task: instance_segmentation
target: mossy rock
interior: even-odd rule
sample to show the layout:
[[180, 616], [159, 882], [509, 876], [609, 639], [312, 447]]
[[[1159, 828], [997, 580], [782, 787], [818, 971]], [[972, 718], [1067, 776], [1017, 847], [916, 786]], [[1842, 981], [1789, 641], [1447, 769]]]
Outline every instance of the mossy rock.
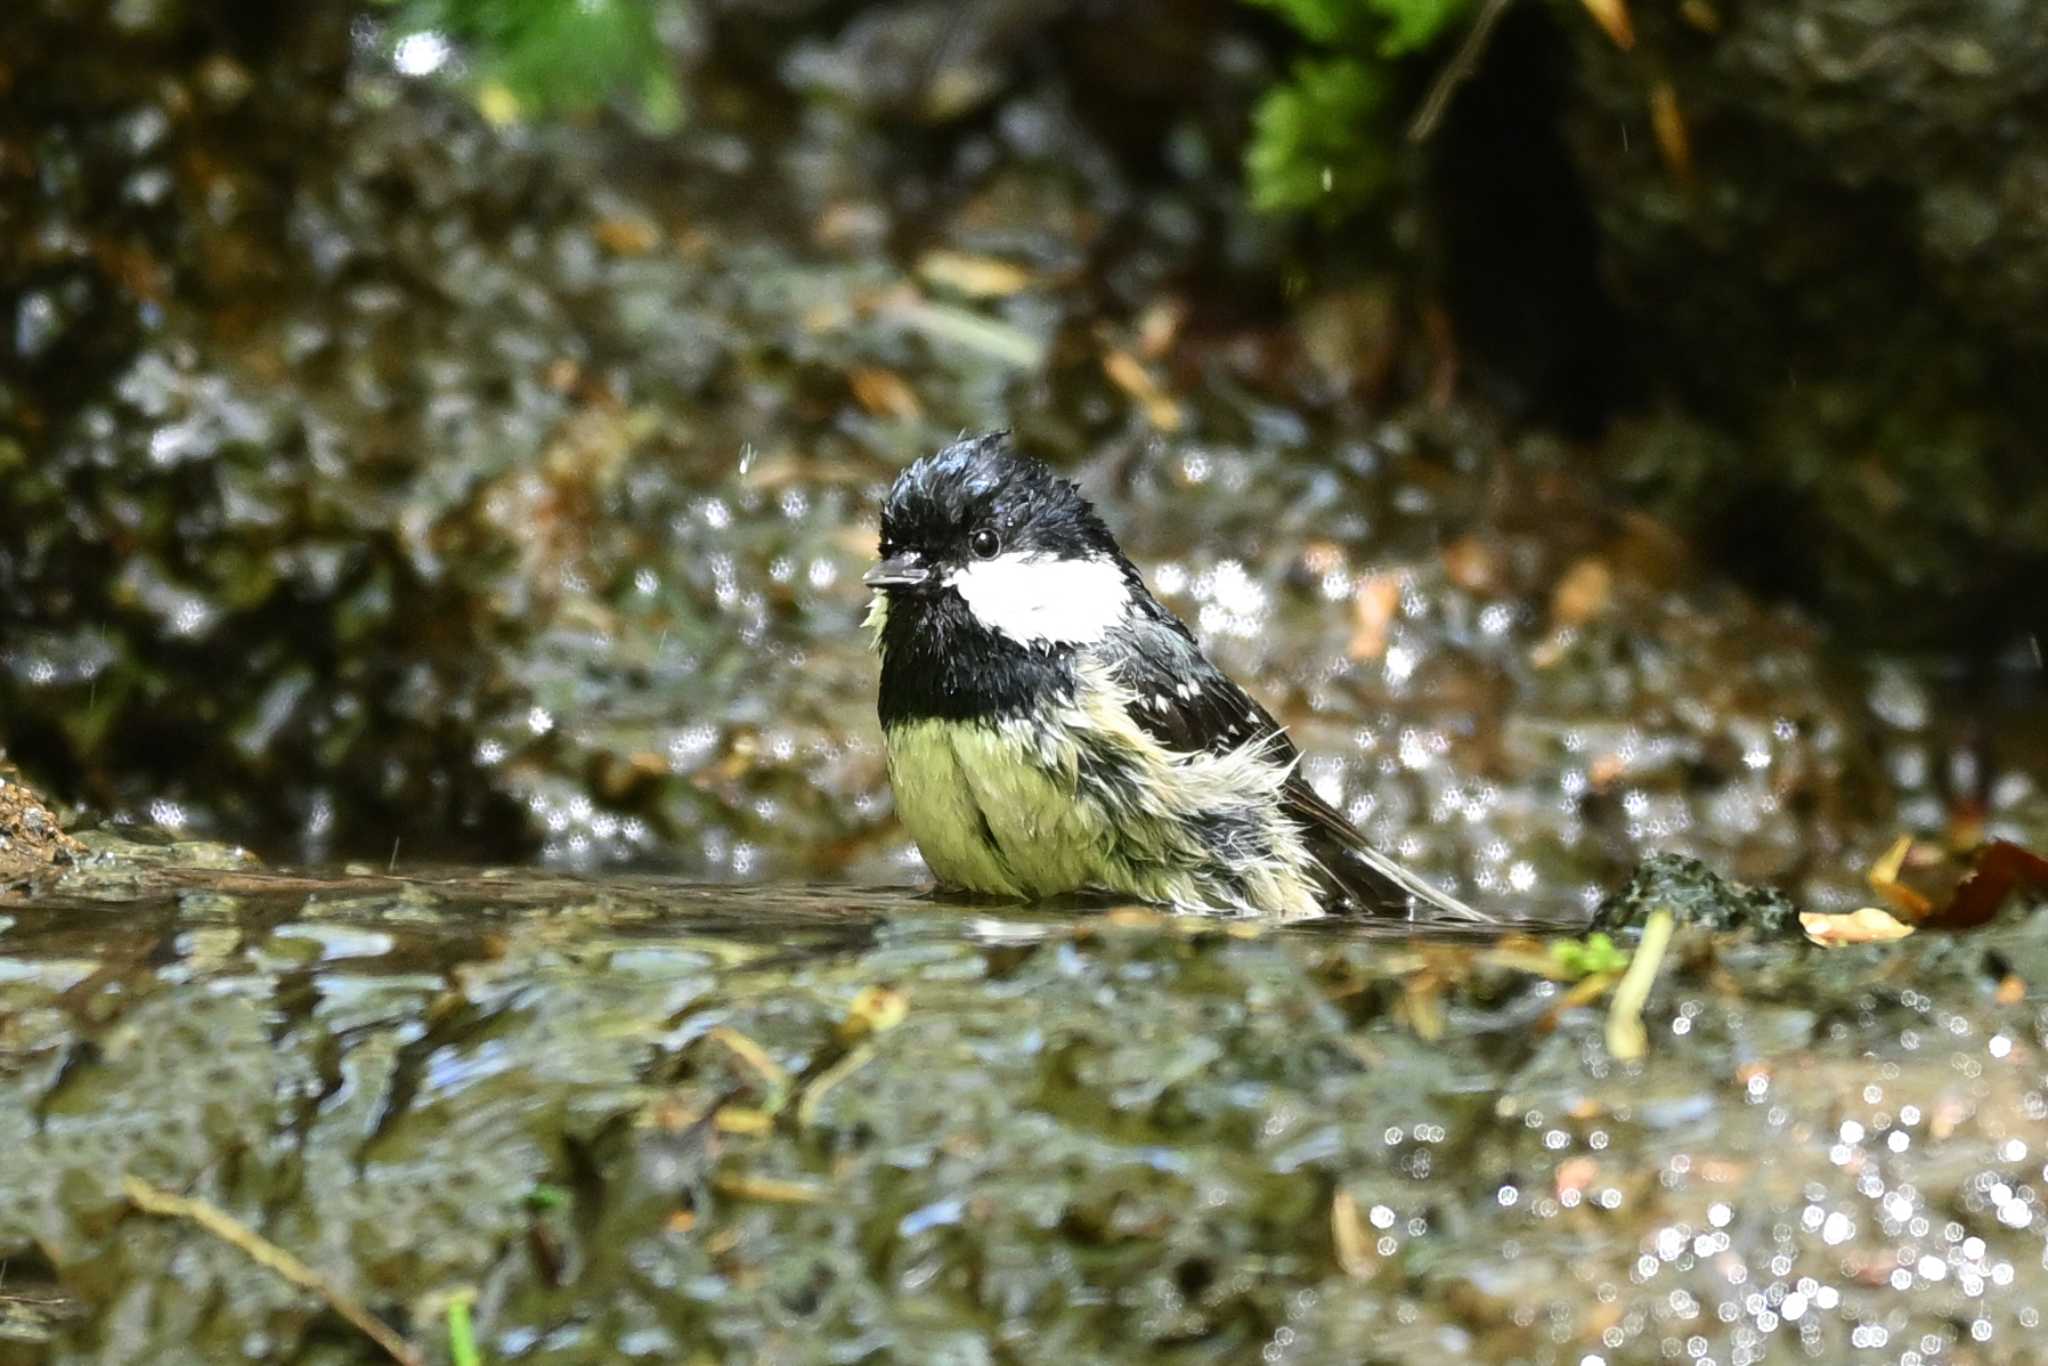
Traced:
[[2048, 150], [2037, 135], [2048, 99], [2048, 12], [2037, 6], [1821, 0], [1632, 7], [1636, 43], [1623, 52], [1572, 1], [1555, 0], [1555, 20], [1575, 36], [1576, 71], [1562, 121], [1599, 224], [1604, 279], [1628, 321], [1634, 359], [1653, 394], [1646, 417], [1621, 423], [1604, 444], [1609, 468], [1624, 488], [1716, 536], [1761, 579], [1811, 594], [1852, 630], [1886, 640], [1951, 639], [2032, 624], [2039, 607], [2010, 588], [2048, 562], [2048, 465], [2038, 455], [2048, 393], [2038, 380], [2048, 362]]

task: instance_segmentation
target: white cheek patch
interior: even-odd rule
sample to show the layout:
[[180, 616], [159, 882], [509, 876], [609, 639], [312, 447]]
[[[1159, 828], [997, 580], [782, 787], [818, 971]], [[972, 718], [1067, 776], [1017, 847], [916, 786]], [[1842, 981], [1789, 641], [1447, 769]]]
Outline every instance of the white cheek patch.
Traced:
[[973, 561], [953, 571], [948, 582], [982, 625], [1020, 642], [1077, 645], [1097, 643], [1127, 612], [1132, 597], [1120, 566], [1108, 559], [1057, 560], [1010, 553], [986, 561]]

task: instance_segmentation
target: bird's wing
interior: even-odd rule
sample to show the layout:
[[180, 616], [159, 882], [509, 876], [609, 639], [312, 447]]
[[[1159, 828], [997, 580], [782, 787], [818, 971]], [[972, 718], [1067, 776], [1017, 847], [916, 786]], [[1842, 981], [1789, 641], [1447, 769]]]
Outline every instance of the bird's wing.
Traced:
[[1278, 763], [1292, 763], [1298, 752], [1268, 712], [1205, 658], [1183, 625], [1160, 610], [1159, 616], [1144, 615], [1129, 632], [1122, 632], [1100, 646], [1114, 674], [1132, 693], [1132, 715], [1146, 733], [1170, 750], [1182, 753], [1224, 753], [1261, 740]]
[[1291, 774], [1283, 793], [1289, 815], [1305, 828], [1310, 851], [1333, 891], [1346, 901], [1367, 912], [1421, 918], [1448, 918], [1488, 924], [1495, 919], [1442, 891], [1395, 860], [1375, 849], [1349, 821], [1322, 799], [1298, 772]]
[[1140, 728], [1171, 751], [1221, 753], [1261, 741], [1274, 762], [1291, 768], [1280, 796], [1287, 813], [1301, 829], [1320, 872], [1326, 898], [1367, 914], [1415, 918], [1438, 917], [1483, 922], [1493, 919], [1441, 891], [1371, 846], [1349, 822], [1317, 794], [1298, 770], [1299, 752], [1268, 711], [1205, 657], [1183, 623], [1157, 607], [1108, 647], [1108, 663], [1133, 695], [1130, 713]]

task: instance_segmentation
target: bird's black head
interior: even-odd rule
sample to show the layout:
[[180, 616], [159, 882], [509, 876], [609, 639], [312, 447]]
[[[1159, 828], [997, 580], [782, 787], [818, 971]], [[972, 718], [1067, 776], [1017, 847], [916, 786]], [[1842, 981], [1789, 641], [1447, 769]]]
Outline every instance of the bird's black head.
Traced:
[[1000, 559], [1034, 563], [1121, 558], [1113, 537], [1075, 485], [1038, 460], [1015, 453], [1008, 432], [1000, 431], [958, 441], [913, 463], [896, 479], [883, 509], [880, 549], [884, 563], [867, 577], [872, 586], [939, 589], [953, 569]]
[[1038, 703], [1044, 689], [1067, 686], [1072, 651], [1099, 643], [1128, 613], [1149, 601], [1137, 573], [1120, 552], [1109, 530], [1075, 486], [1039, 461], [1014, 453], [1007, 432], [961, 440], [913, 463], [897, 478], [883, 509], [880, 549], [883, 559], [864, 579], [877, 593], [871, 619], [883, 657], [882, 702], [884, 721], [925, 716], [970, 717], [1021, 709]]

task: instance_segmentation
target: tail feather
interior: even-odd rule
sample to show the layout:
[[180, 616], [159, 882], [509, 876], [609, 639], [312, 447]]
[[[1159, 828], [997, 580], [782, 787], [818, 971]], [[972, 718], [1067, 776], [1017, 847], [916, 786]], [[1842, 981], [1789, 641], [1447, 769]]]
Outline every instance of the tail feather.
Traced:
[[1495, 918], [1440, 890], [1410, 870], [1368, 846], [1362, 844], [1328, 851], [1314, 850], [1318, 867], [1338, 897], [1369, 913], [1419, 919], [1456, 919], [1474, 923], [1493, 923]]
[[1311, 853], [1326, 884], [1326, 893], [1331, 900], [1345, 902], [1368, 914], [1413, 919], [1452, 919], [1475, 923], [1495, 923], [1497, 918], [1480, 911], [1436, 887], [1369, 844], [1357, 830], [1297, 776], [1288, 783], [1284, 795], [1290, 810], [1302, 824]]

